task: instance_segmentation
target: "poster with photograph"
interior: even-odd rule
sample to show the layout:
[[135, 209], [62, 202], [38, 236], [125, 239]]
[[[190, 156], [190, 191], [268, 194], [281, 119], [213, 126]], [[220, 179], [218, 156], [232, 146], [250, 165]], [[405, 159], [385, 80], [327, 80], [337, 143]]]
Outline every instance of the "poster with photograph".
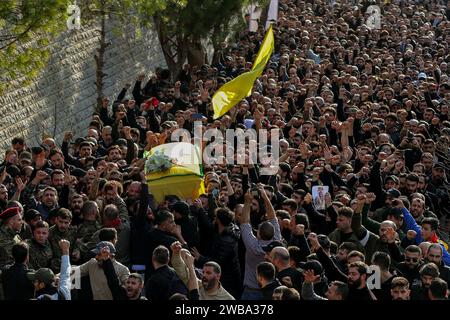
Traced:
[[313, 186], [312, 189], [312, 194], [314, 207], [318, 210], [324, 210], [326, 209], [325, 202], [325, 194], [329, 191], [329, 187], [327, 186]]

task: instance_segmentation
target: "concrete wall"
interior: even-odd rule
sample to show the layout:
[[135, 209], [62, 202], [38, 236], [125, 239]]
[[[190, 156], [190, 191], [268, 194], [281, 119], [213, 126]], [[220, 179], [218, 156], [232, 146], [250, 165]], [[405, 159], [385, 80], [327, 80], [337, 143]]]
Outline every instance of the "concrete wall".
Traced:
[[[32, 85], [22, 88], [17, 86], [0, 96], [0, 159], [4, 158], [4, 152], [10, 145], [11, 139], [16, 136], [21, 136], [26, 139], [28, 146], [37, 146], [44, 132], [55, 137], [59, 144], [62, 139], [63, 131], [72, 130], [75, 137], [85, 135], [91, 116], [96, 104], [95, 75], [95, 66], [94, 55], [98, 46], [99, 33], [92, 27], [82, 27], [82, 29], [66, 32], [52, 42], [50, 46], [52, 54], [49, 63]], [[152, 72], [157, 66], [166, 66], [155, 32], [144, 32], [139, 40], [135, 39], [131, 30], [126, 29], [127, 36], [122, 38], [108, 31], [108, 38], [113, 43], [107, 49], [105, 56], [106, 66], [104, 71], [107, 75], [105, 79], [105, 93], [113, 100], [128, 81], [133, 85], [138, 73], [143, 71]], [[131, 88], [127, 94], [131, 95]]]

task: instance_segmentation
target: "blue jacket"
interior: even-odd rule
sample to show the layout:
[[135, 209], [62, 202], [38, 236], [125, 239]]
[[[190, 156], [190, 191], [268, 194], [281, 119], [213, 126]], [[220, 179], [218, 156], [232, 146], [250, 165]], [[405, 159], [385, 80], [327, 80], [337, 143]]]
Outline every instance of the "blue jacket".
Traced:
[[[417, 234], [415, 238], [415, 241], [417, 245], [423, 242], [424, 240], [421, 234], [421, 228], [417, 223], [414, 218], [411, 214], [406, 208], [402, 208], [406, 230], [414, 230]], [[439, 243], [442, 248], [443, 252], [442, 262], [443, 260], [446, 266], [450, 266], [450, 255], [442, 243]]]

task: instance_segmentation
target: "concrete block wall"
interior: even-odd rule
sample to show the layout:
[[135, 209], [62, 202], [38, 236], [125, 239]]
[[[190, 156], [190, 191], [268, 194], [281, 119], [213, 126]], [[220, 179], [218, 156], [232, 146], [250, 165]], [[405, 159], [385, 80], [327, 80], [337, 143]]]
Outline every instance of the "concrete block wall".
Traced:
[[[24, 87], [15, 86], [0, 96], [0, 162], [4, 157], [4, 152], [8, 148], [13, 137], [20, 136], [25, 138], [28, 146], [36, 146], [40, 143], [43, 132], [55, 137], [59, 145], [62, 141], [63, 131], [72, 130], [75, 137], [84, 136], [96, 104], [95, 73], [96, 69], [94, 55], [98, 46], [99, 34], [94, 27], [84, 26], [81, 30], [67, 31], [50, 43], [51, 57], [48, 64], [30, 86]], [[109, 30], [107, 38], [112, 43], [107, 49], [105, 56], [105, 67], [104, 71], [107, 75], [104, 80], [104, 93], [113, 101], [123, 87], [127, 82], [133, 85], [139, 72], [152, 73], [157, 66], [165, 67], [164, 58], [155, 32], [149, 31], [142, 32], [142, 36], [139, 40], [135, 39], [134, 34], [130, 28], [125, 28], [126, 37], [121, 37]], [[131, 88], [127, 95], [131, 97]]]

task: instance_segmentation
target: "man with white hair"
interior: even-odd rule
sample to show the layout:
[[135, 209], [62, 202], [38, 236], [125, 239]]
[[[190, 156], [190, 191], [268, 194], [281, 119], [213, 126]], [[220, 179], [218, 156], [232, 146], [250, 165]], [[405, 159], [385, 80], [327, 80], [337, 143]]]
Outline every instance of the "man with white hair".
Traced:
[[278, 241], [274, 241], [276, 246], [274, 247], [270, 244], [264, 249], [268, 251], [271, 247], [269, 258], [270, 262], [275, 266], [277, 272], [276, 276], [279, 281], [286, 286], [295, 288], [296, 290], [300, 292], [302, 285], [302, 274], [297, 270], [290, 265], [290, 255], [288, 250], [284, 247], [279, 245]]

